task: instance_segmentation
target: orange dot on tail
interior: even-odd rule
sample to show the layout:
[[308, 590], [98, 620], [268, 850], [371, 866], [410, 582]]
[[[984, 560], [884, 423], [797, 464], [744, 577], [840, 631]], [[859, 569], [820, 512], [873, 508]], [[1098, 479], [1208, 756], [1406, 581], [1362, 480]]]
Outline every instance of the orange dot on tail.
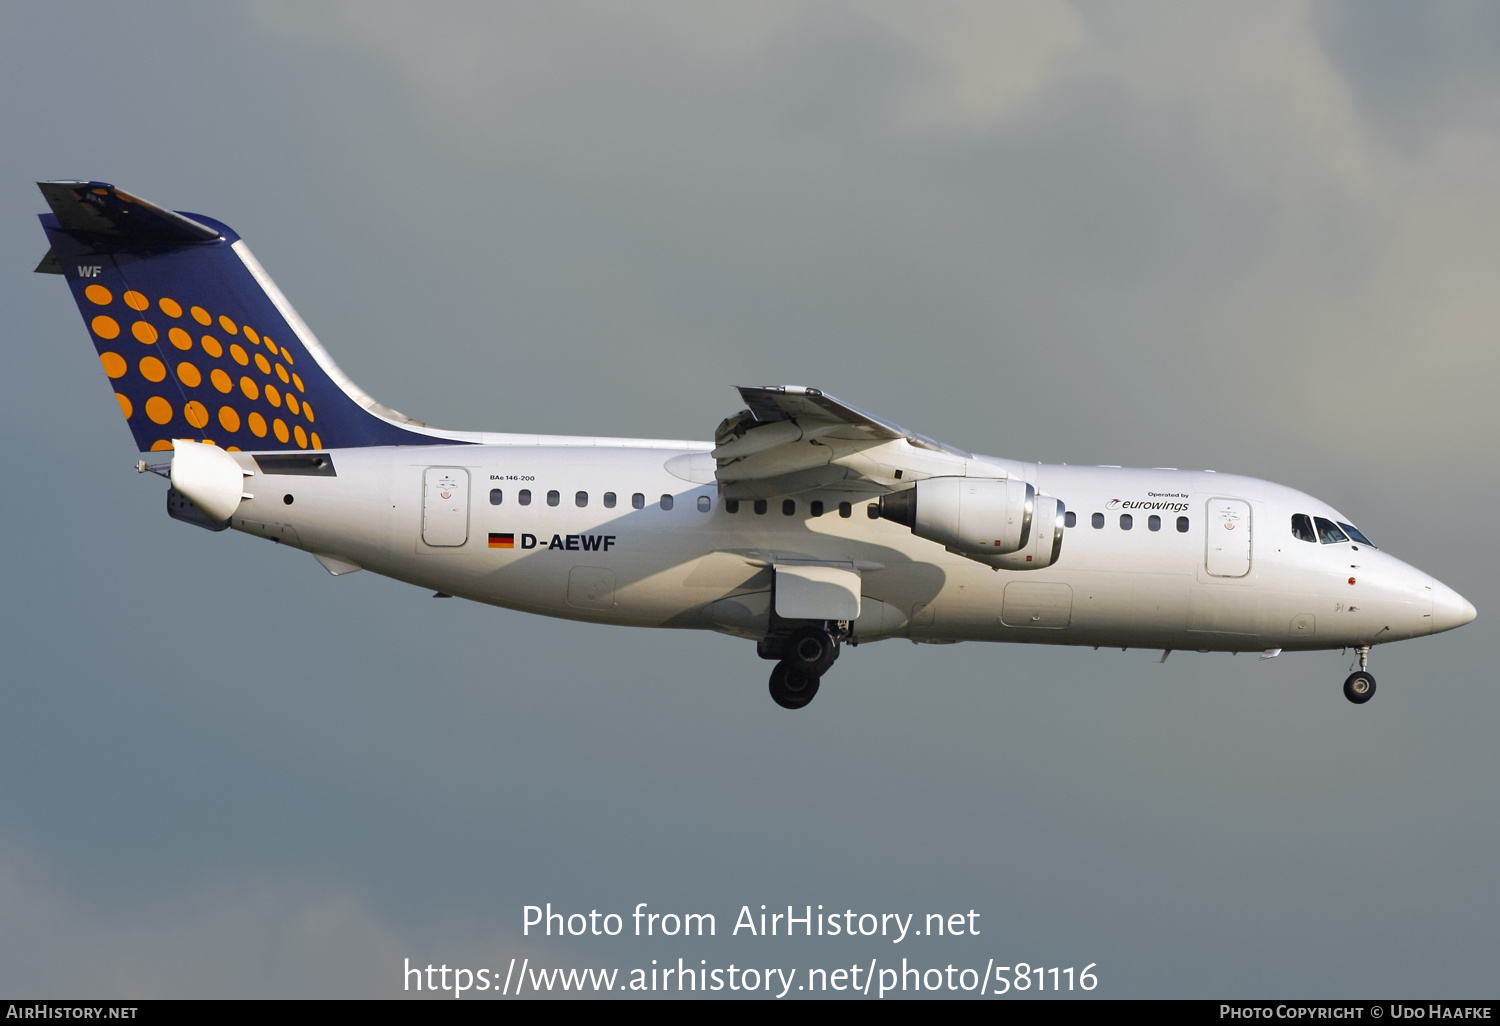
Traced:
[[273, 423], [273, 427], [276, 438], [283, 444], [289, 440], [290, 435], [286, 424], [282, 419], [276, 418]]
[[226, 372], [217, 368], [212, 371], [210, 376], [213, 386], [222, 393], [228, 393], [232, 390], [233, 386], [232, 380]]
[[300, 414], [299, 401], [294, 393], [287, 391], [284, 396], [288, 409], [294, 414]]
[[283, 383], [289, 383], [289, 375], [284, 365], [278, 363], [276, 366], [276, 372], [278, 376]]
[[254, 359], [257, 366], [263, 374], [270, 374], [270, 364], [266, 357], [263, 353], [256, 353]]
[[219, 323], [222, 329], [231, 335], [238, 334], [238, 325], [226, 315], [219, 316]]
[[218, 418], [219, 422], [224, 429], [231, 433], [237, 432], [241, 425], [241, 420], [237, 411], [228, 406], [224, 406], [219, 409]]
[[253, 400], [259, 398], [259, 388], [255, 381], [247, 376], [242, 376], [239, 383], [242, 391], [247, 398]]
[[162, 312], [173, 318], [179, 318], [182, 314], [182, 307], [174, 300], [163, 296], [157, 303]]
[[193, 363], [182, 361], [177, 366], [177, 376], [184, 385], [195, 388], [202, 383], [202, 375]]
[[177, 327], [173, 327], [169, 329], [168, 336], [171, 343], [177, 348], [185, 351], [192, 349], [192, 340], [190, 335], [182, 329]]
[[274, 385], [268, 383], [265, 387], [265, 396], [272, 406], [280, 407], [281, 403], [281, 397], [279, 392]]
[[128, 420], [133, 413], [133, 404], [128, 397], [120, 393], [115, 393], [123, 414]]
[[153, 344], [157, 342], [159, 334], [156, 328], [147, 322], [143, 321], [137, 321], [132, 326], [132, 333], [138, 341], [144, 344]]
[[174, 413], [172, 406], [167, 400], [159, 396], [153, 396], [148, 399], [145, 405], [147, 416], [156, 424], [163, 425], [171, 421]]
[[127, 306], [136, 311], [143, 311], [149, 308], [149, 301], [142, 293], [132, 290], [125, 293], [123, 298]]
[[313, 432], [311, 435], [311, 444], [313, 449], [322, 449], [323, 447], [321, 440], [317, 432]]
[[250, 362], [248, 354], [239, 344], [235, 343], [230, 345], [230, 354], [235, 361], [242, 366], [246, 366]]
[[153, 356], [147, 356], [140, 361], [139, 368], [143, 377], [152, 382], [162, 382], [166, 376], [166, 367], [161, 360]]
[[107, 375], [112, 379], [120, 378], [127, 372], [128, 366], [125, 361], [119, 354], [112, 352], [104, 352], [100, 358]]
[[165, 451], [172, 450], [174, 447], [171, 441], [164, 439], [160, 439], [152, 444], [151, 451]]
[[303, 415], [311, 422], [315, 421], [313, 409], [310, 403], [304, 402], [302, 408]]
[[120, 332], [119, 326], [115, 319], [106, 315], [99, 315], [92, 319], [91, 326], [94, 332], [102, 338], [111, 340], [119, 336]]
[[257, 437], [264, 438], [267, 433], [267, 426], [264, 417], [258, 412], [253, 411], [248, 415], [247, 422], [252, 433]]
[[207, 326], [212, 323], [212, 317], [205, 309], [200, 306], [192, 306], [190, 312], [194, 319], [201, 325]]
[[271, 353], [274, 355], [278, 353], [278, 348], [275, 342], [269, 337], [264, 337], [265, 344]]
[[217, 339], [209, 335], [204, 335], [201, 339], [201, 343], [205, 352], [215, 358], [220, 358], [223, 354], [223, 346]]
[[209, 414], [206, 408], [201, 402], [191, 401], [184, 407], [184, 416], [194, 428], [202, 429], [209, 423]]
[[298, 425], [294, 427], [294, 434], [299, 447], [305, 449], [308, 447], [308, 441], [306, 433], [302, 426]]
[[113, 297], [111, 291], [100, 284], [90, 284], [85, 291], [85, 295], [89, 300], [97, 305], [107, 305], [113, 301]]

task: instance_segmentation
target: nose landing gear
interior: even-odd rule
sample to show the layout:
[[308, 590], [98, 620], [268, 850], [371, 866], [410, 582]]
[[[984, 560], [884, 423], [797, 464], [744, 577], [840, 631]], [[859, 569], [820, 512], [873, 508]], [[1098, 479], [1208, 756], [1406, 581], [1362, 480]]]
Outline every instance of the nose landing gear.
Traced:
[[1347, 678], [1343, 687], [1345, 697], [1352, 703], [1361, 704], [1367, 702], [1374, 696], [1376, 689], [1376, 681], [1367, 669], [1370, 647], [1366, 645], [1356, 648], [1360, 668]]

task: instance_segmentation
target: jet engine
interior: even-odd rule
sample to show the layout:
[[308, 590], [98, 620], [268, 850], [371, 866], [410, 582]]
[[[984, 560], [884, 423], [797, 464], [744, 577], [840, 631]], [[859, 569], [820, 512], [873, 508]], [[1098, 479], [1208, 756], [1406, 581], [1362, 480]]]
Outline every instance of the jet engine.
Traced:
[[877, 517], [907, 526], [916, 536], [942, 544], [949, 551], [995, 567], [1024, 570], [1048, 566], [1056, 561], [1062, 542], [1064, 506], [1058, 499], [1038, 495], [1031, 484], [1013, 479], [933, 478], [918, 481], [913, 488], [883, 496], [878, 502]]

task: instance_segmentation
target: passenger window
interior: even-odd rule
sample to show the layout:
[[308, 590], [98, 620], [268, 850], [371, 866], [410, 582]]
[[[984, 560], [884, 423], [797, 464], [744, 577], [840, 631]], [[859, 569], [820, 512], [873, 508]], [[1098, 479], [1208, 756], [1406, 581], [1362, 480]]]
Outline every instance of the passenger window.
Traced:
[[849, 518], [852, 514], [852, 505], [848, 502], [841, 502], [838, 506], [840, 518]]
[[1153, 532], [1158, 532], [1161, 527], [1161, 519], [1159, 515], [1151, 515], [1148, 519], [1148, 529]]
[[525, 506], [530, 505], [532, 497], [530, 489], [521, 489], [518, 494], [518, 501], [520, 505]]
[[1291, 527], [1292, 533], [1297, 539], [1311, 543], [1317, 543], [1317, 537], [1310, 518], [1307, 514], [1294, 514], [1291, 519]]
[[1127, 531], [1133, 529], [1133, 516], [1130, 514], [1121, 514], [1119, 521], [1119, 525], [1122, 530]]
[[1077, 522], [1076, 513], [1072, 511], [1067, 511], [1065, 514], [1065, 525], [1067, 528], [1071, 528], [1075, 527]]
[[1350, 539], [1332, 522], [1324, 518], [1316, 517], [1315, 522], [1319, 539], [1324, 544], [1346, 542]]
[[1352, 540], [1366, 545], [1375, 548], [1371, 542], [1359, 531], [1351, 525], [1343, 522], [1338, 522], [1340, 526], [1350, 538]]
[[578, 491], [575, 496], [575, 505], [581, 508], [586, 507], [588, 503], [588, 493], [584, 491]]
[[641, 493], [634, 493], [632, 496], [632, 507], [638, 510], [643, 509], [645, 502], [645, 496]]
[[503, 494], [501, 489], [491, 489], [489, 495], [489, 501], [491, 505], [498, 505], [502, 504]]
[[708, 495], [700, 495], [697, 499], [697, 507], [700, 512], [707, 512], [711, 511], [712, 501]]
[[673, 496], [669, 494], [662, 494], [660, 500], [660, 508], [663, 510], [672, 510], [674, 503]]
[[824, 514], [824, 503], [820, 500], [815, 500], [810, 503], [810, 515], [815, 518], [820, 517]]
[[554, 507], [559, 505], [560, 501], [560, 493], [556, 490], [550, 490], [547, 494], [547, 504]]
[[617, 497], [615, 492], [605, 492], [603, 498], [603, 505], [607, 508], [614, 508], [616, 505]]
[[1189, 529], [1189, 518], [1183, 516], [1177, 518], [1176, 524], [1176, 528], [1179, 533], [1187, 533]]
[[794, 516], [796, 509], [796, 504], [794, 499], [785, 499], [782, 504], [782, 511], [784, 516]]
[[758, 499], [754, 501], [753, 506], [754, 513], [758, 515], [764, 515], [767, 511], [768, 506], [766, 499]]
[[735, 499], [727, 499], [725, 503], [726, 512], [730, 514], [737, 514], [739, 510], [739, 500]]
[[1091, 521], [1093, 529], [1101, 529], [1104, 527], [1105, 519], [1104, 514], [1096, 511], [1092, 516]]

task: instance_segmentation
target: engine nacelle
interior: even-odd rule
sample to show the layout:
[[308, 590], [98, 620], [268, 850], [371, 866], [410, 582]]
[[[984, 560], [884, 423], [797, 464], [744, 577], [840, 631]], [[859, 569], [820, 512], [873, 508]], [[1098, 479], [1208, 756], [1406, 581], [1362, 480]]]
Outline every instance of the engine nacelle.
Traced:
[[942, 544], [949, 551], [996, 567], [1024, 570], [1049, 566], [1058, 559], [1064, 527], [1062, 502], [1047, 496], [1038, 496], [1032, 484], [1014, 479], [934, 478], [919, 480], [913, 488], [881, 497], [878, 504], [878, 517], [908, 526], [916, 536]]
[[1036, 489], [1021, 479], [931, 478], [918, 481], [914, 488], [882, 497], [879, 502], [879, 517], [908, 526], [916, 536], [940, 543], [949, 550], [966, 555], [991, 555], [1017, 551], [1026, 546], [1030, 539]]
[[1055, 564], [1059, 557], [1065, 530], [1065, 503], [1050, 496], [1037, 495], [1034, 502], [1031, 536], [1027, 544], [1021, 549], [1011, 553], [990, 556], [966, 553], [970, 557], [998, 569], [1025, 570], [1039, 569]]

